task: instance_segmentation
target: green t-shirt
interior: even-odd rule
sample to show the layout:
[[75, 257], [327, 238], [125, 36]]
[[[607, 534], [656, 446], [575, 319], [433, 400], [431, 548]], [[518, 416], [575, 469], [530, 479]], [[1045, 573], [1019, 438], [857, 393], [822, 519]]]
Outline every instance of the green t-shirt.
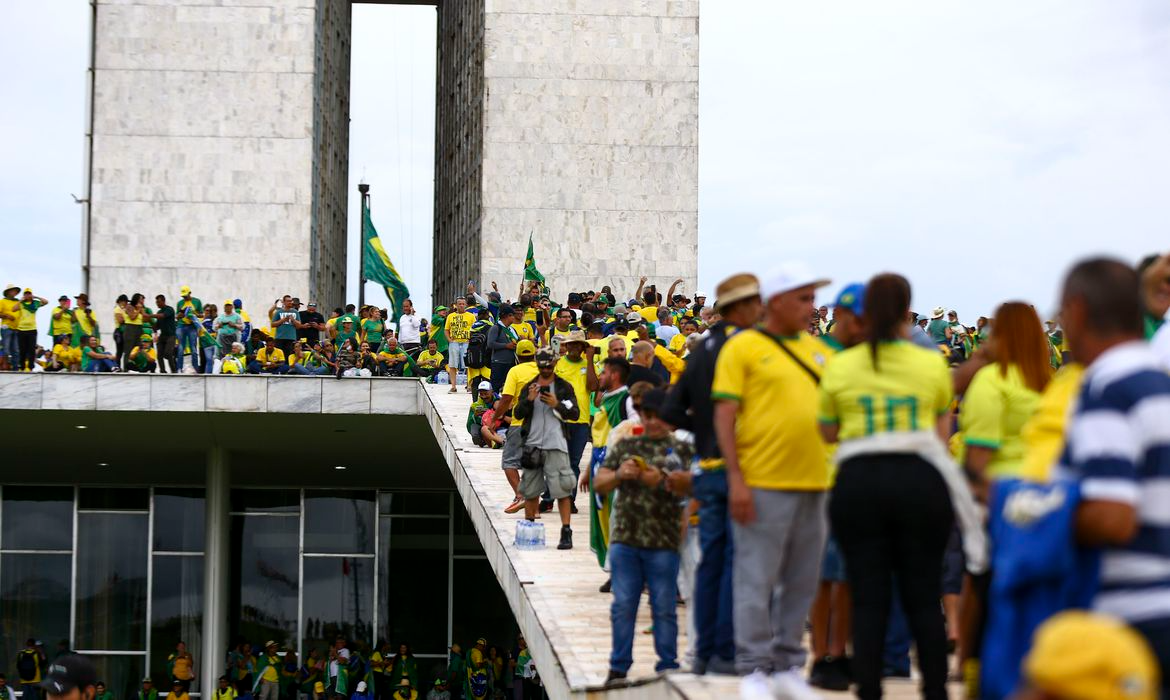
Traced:
[[385, 325], [382, 320], [367, 319], [361, 320], [361, 328], [368, 342], [375, 343], [381, 343]]
[[[181, 319], [182, 325], [191, 325], [197, 321], [197, 318], [202, 316], [203, 312], [203, 306], [201, 300], [195, 297], [185, 298], [181, 297], [176, 303], [175, 307], [176, 311], [176, 316]], [[193, 316], [188, 312], [193, 312]]]
[[940, 318], [938, 319], [933, 319], [929, 322], [926, 330], [932, 341], [937, 344], [942, 344], [947, 342], [945, 330], [950, 325], [947, 320]]

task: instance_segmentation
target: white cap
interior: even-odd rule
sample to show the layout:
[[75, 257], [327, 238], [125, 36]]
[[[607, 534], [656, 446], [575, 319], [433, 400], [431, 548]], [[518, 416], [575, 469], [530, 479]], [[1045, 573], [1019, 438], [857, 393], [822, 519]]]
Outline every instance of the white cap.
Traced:
[[765, 302], [778, 295], [808, 286], [819, 288], [831, 284], [830, 279], [816, 275], [806, 263], [793, 261], [782, 264], [761, 276], [761, 296]]
[[492, 391], [493, 389], [491, 382], [486, 380], [480, 382], [477, 387], [477, 391]]
[[706, 293], [702, 291], [695, 291], [692, 296], [694, 298], [702, 297], [704, 298], [708, 297]]
[[360, 681], [357, 685], [357, 693], [363, 693], [367, 690], [367, 685], [365, 681]]

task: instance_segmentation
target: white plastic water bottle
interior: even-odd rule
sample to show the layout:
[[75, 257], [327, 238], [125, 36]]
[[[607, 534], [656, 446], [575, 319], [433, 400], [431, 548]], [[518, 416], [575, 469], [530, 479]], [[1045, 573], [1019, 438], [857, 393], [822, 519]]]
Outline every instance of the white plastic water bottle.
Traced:
[[544, 524], [522, 519], [517, 521], [514, 544], [518, 549], [527, 550], [542, 549], [546, 546]]

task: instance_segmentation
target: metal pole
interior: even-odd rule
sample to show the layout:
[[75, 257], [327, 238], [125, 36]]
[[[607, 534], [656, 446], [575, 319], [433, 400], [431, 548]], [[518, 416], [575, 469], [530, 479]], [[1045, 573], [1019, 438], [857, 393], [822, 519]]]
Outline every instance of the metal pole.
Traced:
[[366, 213], [370, 205], [369, 184], [362, 183], [357, 186], [361, 195], [362, 209], [361, 229], [359, 233], [359, 302], [358, 306], [360, 310], [364, 305], [365, 288], [366, 280], [364, 276], [365, 244], [364, 226]]
[[204, 604], [201, 669], [202, 697], [210, 697], [216, 687], [228, 642], [228, 618], [230, 547], [230, 467], [227, 449], [213, 446], [207, 455], [205, 502], [204, 590]]

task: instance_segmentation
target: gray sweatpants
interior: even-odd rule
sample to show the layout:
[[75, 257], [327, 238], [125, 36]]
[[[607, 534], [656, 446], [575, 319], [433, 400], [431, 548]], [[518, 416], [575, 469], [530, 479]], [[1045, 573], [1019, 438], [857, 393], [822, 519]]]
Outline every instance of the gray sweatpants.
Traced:
[[804, 665], [807, 656], [802, 641], [805, 622], [817, 589], [827, 533], [826, 492], [817, 492], [752, 489], [756, 518], [746, 526], [733, 522], [734, 551], [733, 576], [734, 623], [737, 671], [747, 674], [758, 669], [766, 673], [780, 672]]

